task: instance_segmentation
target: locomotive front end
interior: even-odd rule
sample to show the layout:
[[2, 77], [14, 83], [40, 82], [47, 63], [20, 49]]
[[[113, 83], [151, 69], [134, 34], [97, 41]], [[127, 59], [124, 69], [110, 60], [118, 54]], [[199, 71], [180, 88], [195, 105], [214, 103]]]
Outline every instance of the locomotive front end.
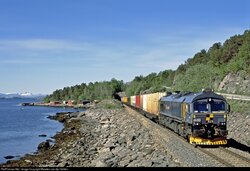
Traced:
[[191, 131], [192, 133], [189, 139], [191, 144], [193, 143], [197, 144], [214, 145], [220, 145], [227, 144], [227, 137], [228, 133], [227, 126], [227, 118], [229, 111], [229, 106], [225, 100], [221, 98], [222, 99], [218, 98], [208, 97], [209, 98], [198, 99], [193, 102], [191, 106], [192, 106], [193, 111], [191, 117], [192, 115], [192, 129]]

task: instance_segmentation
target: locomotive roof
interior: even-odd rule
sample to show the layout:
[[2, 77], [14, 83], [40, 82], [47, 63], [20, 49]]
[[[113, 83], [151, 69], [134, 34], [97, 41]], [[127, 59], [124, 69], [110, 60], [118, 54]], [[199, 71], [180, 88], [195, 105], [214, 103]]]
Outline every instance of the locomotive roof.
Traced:
[[202, 91], [204, 92], [192, 93], [182, 93], [174, 94], [162, 97], [161, 100], [161, 101], [165, 101], [182, 102], [191, 103], [199, 99], [203, 99], [212, 98], [219, 99], [225, 101], [225, 98], [224, 97], [213, 92], [206, 92]]

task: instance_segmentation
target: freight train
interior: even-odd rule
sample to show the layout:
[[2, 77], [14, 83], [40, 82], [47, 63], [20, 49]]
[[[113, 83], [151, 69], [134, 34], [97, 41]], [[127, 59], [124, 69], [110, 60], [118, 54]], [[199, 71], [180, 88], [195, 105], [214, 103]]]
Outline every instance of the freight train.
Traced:
[[205, 89], [200, 92], [196, 93], [188, 92], [177, 92], [173, 93], [167, 92], [160, 92], [156, 93], [139, 95], [127, 97], [126, 96], [121, 98], [122, 103], [141, 112], [142, 114], [161, 125], [170, 129], [175, 132], [181, 136], [185, 137], [190, 144], [199, 145], [227, 145], [227, 136], [228, 132], [227, 127], [227, 121], [228, 115], [230, 111], [230, 106], [224, 97], [215, 93], [210, 89]]

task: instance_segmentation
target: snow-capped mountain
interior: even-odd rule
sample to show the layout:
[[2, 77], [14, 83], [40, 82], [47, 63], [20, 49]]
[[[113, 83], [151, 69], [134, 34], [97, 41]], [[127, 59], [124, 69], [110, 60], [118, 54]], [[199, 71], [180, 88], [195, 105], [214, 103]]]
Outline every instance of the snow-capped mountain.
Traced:
[[34, 94], [27, 92], [23, 93], [0, 93], [0, 98], [41, 98], [46, 96], [47, 95], [41, 94]]
[[34, 94], [27, 92], [23, 93], [18, 94], [21, 96], [32, 96]]

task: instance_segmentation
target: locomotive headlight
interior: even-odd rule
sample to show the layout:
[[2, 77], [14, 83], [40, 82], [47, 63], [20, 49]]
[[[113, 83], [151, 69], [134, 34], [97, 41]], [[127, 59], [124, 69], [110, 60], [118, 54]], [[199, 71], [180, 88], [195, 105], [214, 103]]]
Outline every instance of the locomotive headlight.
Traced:
[[193, 126], [194, 125], [201, 125], [201, 123], [199, 122], [194, 122]]
[[226, 123], [224, 122], [220, 122], [220, 125], [226, 125]]

